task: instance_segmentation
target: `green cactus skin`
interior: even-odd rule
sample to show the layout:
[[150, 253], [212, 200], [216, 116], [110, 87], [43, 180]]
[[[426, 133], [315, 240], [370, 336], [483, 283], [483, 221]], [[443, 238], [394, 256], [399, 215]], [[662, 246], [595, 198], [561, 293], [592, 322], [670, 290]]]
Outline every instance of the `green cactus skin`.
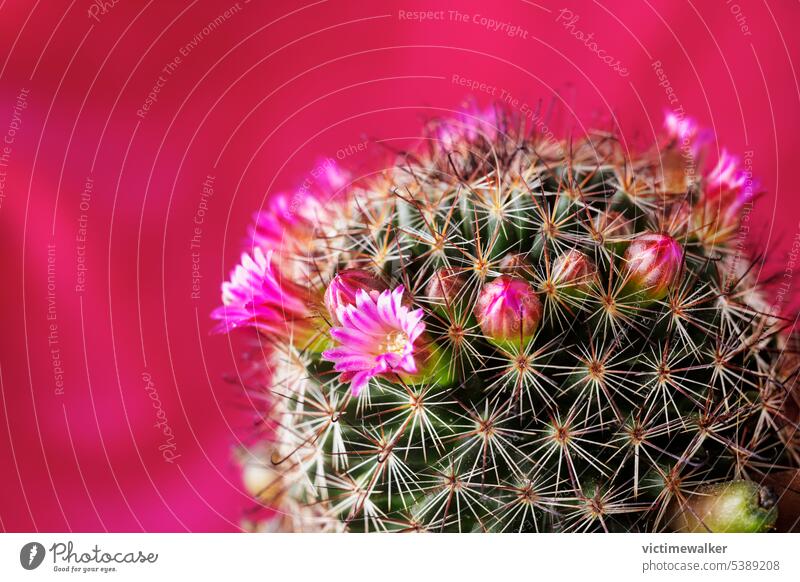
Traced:
[[757, 533], [767, 531], [773, 527], [777, 518], [776, 498], [770, 489], [752, 482], [741, 480], [707, 486], [690, 496], [683, 508], [676, 504], [676, 513], [671, 525], [677, 532], [688, 533]]
[[[416, 379], [377, 378], [356, 398], [320, 354], [277, 340], [268, 365], [275, 375], [258, 389], [271, 403], [264, 423], [271, 427], [258, 454], [281, 460], [272, 464], [289, 490], [279, 510], [312, 531], [665, 531], [675, 499], [705, 495], [704, 501], [692, 502], [711, 531], [762, 531], [775, 521], [775, 510], [757, 506], [756, 485], [743, 481], [796, 463], [776, 426], [781, 410], [771, 405], [784, 389], [776, 379], [774, 351], [783, 322], [769, 316], [745, 258], [736, 255], [734, 241], [710, 235], [707, 220], [699, 233], [692, 213], [704, 195], [701, 178], [687, 193], [664, 187], [664, 166], [676, 157], [676, 140], [666, 140], [643, 151], [632, 151], [612, 133], [600, 131], [556, 143], [525, 129], [521, 120], [499, 113], [491, 123], [500, 129], [445, 145], [429, 139], [376, 177], [353, 184], [348, 191], [349, 223], [319, 269], [320, 294], [336, 269], [358, 268], [370, 271], [394, 287], [403, 283], [415, 307], [423, 307], [433, 361], [422, 366], [436, 372]], [[472, 312], [482, 285], [503, 274], [503, 261], [513, 254], [542, 301], [542, 318], [532, 340], [498, 347], [483, 337]], [[630, 240], [643, 233], [663, 233], [679, 241], [685, 257], [679, 276], [661, 298], [644, 300], [626, 292], [623, 254]], [[547, 284], [554, 260], [571, 249], [583, 252], [596, 268], [596, 277], [575, 290]], [[445, 267], [465, 277], [457, 298], [449, 306], [425, 296], [432, 277]], [[699, 527], [687, 517], [677, 530], [696, 531]], [[429, 127], [431, 137], [451, 122], [441, 120]]]

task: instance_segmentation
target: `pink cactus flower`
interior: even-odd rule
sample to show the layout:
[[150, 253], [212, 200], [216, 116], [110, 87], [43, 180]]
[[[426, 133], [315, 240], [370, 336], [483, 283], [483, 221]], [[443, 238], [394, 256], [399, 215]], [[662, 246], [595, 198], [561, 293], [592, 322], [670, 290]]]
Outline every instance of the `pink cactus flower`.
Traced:
[[265, 207], [254, 216], [254, 223], [250, 230], [254, 245], [266, 251], [271, 250], [278, 251], [294, 245], [302, 246], [316, 235], [320, 236], [318, 230], [321, 226], [326, 214], [323, 203], [308, 192], [299, 191], [292, 195], [281, 193], [274, 194], [269, 198]]
[[701, 239], [707, 243], [720, 243], [726, 241], [734, 232], [739, 223], [742, 210], [753, 198], [757, 187], [752, 178], [751, 173], [739, 168], [739, 159], [723, 150], [717, 163], [706, 176], [703, 196], [694, 213], [694, 222]]
[[711, 141], [713, 136], [709, 131], [702, 129], [699, 124], [694, 118], [682, 115], [678, 115], [673, 112], [667, 112], [665, 115], [664, 126], [669, 136], [677, 142], [677, 147], [688, 153], [694, 158], [698, 158], [703, 148]]
[[525, 280], [504, 275], [483, 286], [475, 307], [475, 314], [481, 329], [486, 337], [501, 344], [527, 342], [533, 337], [542, 316], [542, 305], [533, 287]]
[[403, 304], [403, 286], [393, 289], [384, 291], [375, 298], [362, 289], [356, 292], [355, 304], [341, 304], [337, 310], [337, 317], [342, 326], [330, 329], [331, 336], [339, 345], [322, 353], [323, 358], [334, 363], [334, 369], [342, 373], [343, 381], [351, 381], [351, 392], [355, 397], [366, 387], [371, 379], [377, 376], [391, 376], [396, 373], [417, 373], [417, 364], [414, 357], [415, 343], [425, 329], [422, 309], [411, 310]]
[[270, 196], [264, 208], [254, 216], [254, 221], [249, 230], [252, 247], [259, 248], [264, 252], [273, 251], [280, 256], [280, 268], [286, 276], [307, 285], [317, 285], [323, 276], [329, 276], [334, 266], [332, 247], [336, 247], [335, 239], [344, 231], [345, 207], [340, 199], [328, 200], [308, 190], [301, 189], [292, 195], [281, 193]]
[[717, 163], [713, 169], [706, 175], [707, 194], [714, 195], [726, 190], [735, 190], [741, 188], [744, 184], [747, 177], [745, 173], [739, 170], [739, 162], [738, 158], [729, 154], [723, 150]]
[[345, 269], [336, 275], [326, 289], [324, 297], [325, 305], [334, 324], [342, 325], [337, 314], [340, 307], [344, 305], [355, 305], [358, 290], [365, 290], [373, 300], [377, 299], [381, 292], [387, 289], [387, 285], [367, 271], [360, 269]]
[[672, 284], [680, 273], [683, 259], [683, 249], [677, 241], [668, 235], [651, 233], [645, 233], [636, 237], [627, 248], [624, 255], [627, 284], [644, 298], [652, 300], [657, 300], [663, 298]]
[[228, 281], [222, 284], [222, 297], [223, 305], [212, 312], [212, 317], [221, 322], [214, 331], [225, 332], [238, 327], [253, 327], [265, 335], [282, 338], [291, 338], [296, 345], [301, 346], [319, 333], [319, 319], [314, 307], [318, 302], [312, 293], [306, 288], [288, 280], [272, 265], [273, 251], [268, 251], [265, 255], [260, 248], [255, 248], [252, 257], [246, 253], [242, 254], [241, 263], [234, 268]]

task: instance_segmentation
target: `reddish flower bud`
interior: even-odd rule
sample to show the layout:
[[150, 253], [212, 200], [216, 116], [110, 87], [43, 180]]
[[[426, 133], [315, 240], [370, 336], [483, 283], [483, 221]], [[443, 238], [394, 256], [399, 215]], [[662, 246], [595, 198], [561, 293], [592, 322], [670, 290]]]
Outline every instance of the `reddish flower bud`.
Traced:
[[356, 305], [356, 294], [359, 289], [363, 289], [371, 298], [376, 299], [388, 286], [367, 271], [360, 269], [346, 269], [339, 272], [333, 279], [325, 291], [324, 302], [334, 325], [341, 325], [337, 315], [338, 308], [343, 305]]
[[475, 315], [485, 336], [499, 344], [517, 344], [526, 342], [532, 338], [542, 317], [542, 305], [533, 287], [524, 280], [503, 275], [483, 286], [475, 307]]
[[462, 298], [464, 287], [466, 283], [466, 278], [456, 270], [451, 268], [441, 268], [434, 273], [429, 282], [426, 289], [426, 295], [429, 301], [435, 306], [443, 309], [452, 308], [454, 304]]
[[565, 287], [574, 290], [586, 290], [594, 279], [596, 275], [596, 268], [592, 261], [583, 253], [577, 250], [573, 249], [559, 256], [553, 263], [550, 277], [554, 287]]
[[499, 271], [504, 274], [514, 276], [525, 278], [529, 278], [533, 272], [533, 269], [530, 263], [523, 254], [508, 254], [503, 257], [499, 266]]
[[632, 290], [646, 299], [654, 301], [663, 298], [666, 294], [669, 287], [676, 279], [681, 269], [683, 257], [683, 250], [680, 244], [670, 236], [652, 233], [644, 233], [634, 239], [625, 252], [625, 259], [626, 285], [630, 286]]

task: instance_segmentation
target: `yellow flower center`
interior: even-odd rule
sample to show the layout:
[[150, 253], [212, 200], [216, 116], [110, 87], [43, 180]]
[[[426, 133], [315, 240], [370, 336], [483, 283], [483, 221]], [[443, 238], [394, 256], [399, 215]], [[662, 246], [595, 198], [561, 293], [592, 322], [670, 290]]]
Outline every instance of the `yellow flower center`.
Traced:
[[407, 334], [405, 332], [398, 330], [390, 333], [386, 336], [384, 341], [380, 346], [381, 353], [392, 353], [401, 354], [404, 352], [409, 339]]

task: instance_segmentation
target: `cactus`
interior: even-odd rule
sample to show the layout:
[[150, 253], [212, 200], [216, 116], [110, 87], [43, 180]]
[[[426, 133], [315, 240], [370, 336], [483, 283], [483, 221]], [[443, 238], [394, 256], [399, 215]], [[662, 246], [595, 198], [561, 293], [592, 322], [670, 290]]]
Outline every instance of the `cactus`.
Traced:
[[777, 519], [776, 498], [773, 490], [766, 486], [759, 486], [754, 483], [745, 481], [731, 481], [731, 482], [708, 485], [688, 498], [682, 508], [679, 502], [674, 503], [673, 513], [675, 522], [671, 526], [680, 532], [745, 533], [756, 533], [772, 526]]
[[696, 499], [712, 492], [748, 491], [774, 471], [798, 467], [796, 422], [785, 415], [786, 377], [777, 370], [786, 324], [766, 308], [762, 293], [737, 244], [740, 211], [757, 190], [752, 179], [727, 152], [714, 165], [706, 140], [693, 121], [669, 115], [657, 144], [631, 151], [613, 132], [594, 131], [581, 139], [554, 140], [503, 109], [472, 108], [451, 119], [431, 120], [420, 143], [377, 176], [355, 181], [332, 165], [316, 184], [291, 197], [274, 195], [251, 229], [251, 245], [223, 288], [223, 305], [213, 313], [220, 331], [247, 330], [258, 340], [243, 364], [258, 370], [242, 375], [262, 408], [255, 443], [241, 454], [247, 490], [260, 505], [278, 514], [252, 514], [250, 528], [316, 531], [628, 531], [768, 529], [775, 520], [771, 504], [766, 515], [731, 515], [754, 510], [746, 503], [697, 504]]

